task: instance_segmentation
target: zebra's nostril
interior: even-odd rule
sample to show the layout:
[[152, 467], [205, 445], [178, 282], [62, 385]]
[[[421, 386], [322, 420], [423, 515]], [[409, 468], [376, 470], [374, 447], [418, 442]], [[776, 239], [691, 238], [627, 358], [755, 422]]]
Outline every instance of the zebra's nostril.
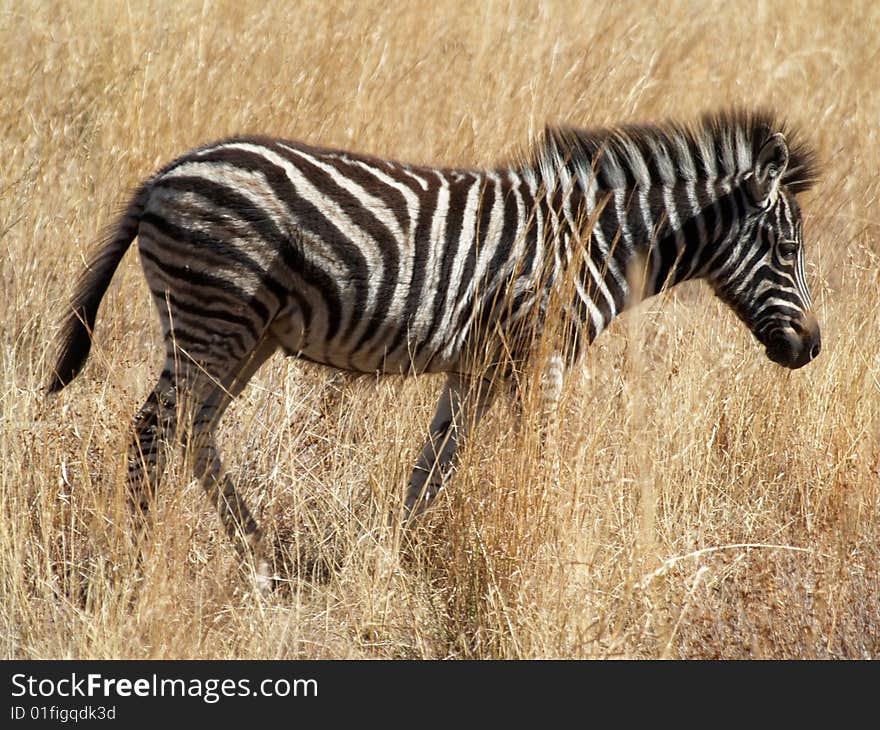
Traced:
[[811, 359], [815, 359], [820, 354], [821, 348], [821, 344], [817, 342], [812, 347], [810, 351]]

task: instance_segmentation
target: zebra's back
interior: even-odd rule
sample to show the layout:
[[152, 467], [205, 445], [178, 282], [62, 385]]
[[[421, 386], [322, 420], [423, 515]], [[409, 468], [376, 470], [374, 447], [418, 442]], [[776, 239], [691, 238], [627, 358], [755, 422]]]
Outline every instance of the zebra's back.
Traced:
[[[289, 353], [338, 368], [362, 372], [403, 372], [448, 371], [462, 368], [488, 310], [497, 311], [513, 276], [528, 276], [531, 265], [514, 270], [513, 262], [521, 261], [524, 245], [534, 253], [535, 225], [529, 223], [535, 189], [513, 171], [490, 172], [423, 168], [280, 140], [242, 137], [202, 147], [171, 163], [152, 178], [139, 230], [139, 245], [147, 278], [161, 312], [172, 302], [177, 322], [165, 324], [195, 334], [204, 329], [204, 356], [210, 356], [223, 332], [234, 355], [245, 355], [247, 332], [271, 331]], [[218, 337], [212, 337], [210, 320], [217, 320]]]

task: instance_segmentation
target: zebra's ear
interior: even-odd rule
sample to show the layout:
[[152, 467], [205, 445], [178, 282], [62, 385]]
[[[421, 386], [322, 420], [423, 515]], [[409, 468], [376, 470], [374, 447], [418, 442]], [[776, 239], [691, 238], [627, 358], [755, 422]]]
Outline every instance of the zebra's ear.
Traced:
[[789, 160], [789, 149], [783, 133], [776, 132], [763, 145], [757, 155], [751, 180], [751, 192], [755, 203], [763, 207], [770, 201], [775, 199], [781, 179], [787, 167]]

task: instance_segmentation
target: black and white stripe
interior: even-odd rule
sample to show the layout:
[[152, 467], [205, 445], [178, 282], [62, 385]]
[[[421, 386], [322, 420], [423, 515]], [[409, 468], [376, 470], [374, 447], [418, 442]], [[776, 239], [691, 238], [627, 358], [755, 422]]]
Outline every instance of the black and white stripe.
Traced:
[[[250, 513], [221, 474], [212, 434], [225, 406], [276, 349], [335, 368], [362, 373], [450, 373], [406, 497], [408, 513], [432, 499], [453, 459], [460, 437], [490, 405], [498, 384], [530, 351], [557, 299], [565, 333], [554, 368], [568, 365], [632, 301], [689, 278], [704, 278], [767, 347], [769, 357], [789, 367], [800, 367], [818, 354], [819, 337], [804, 273], [801, 215], [794, 196], [814, 183], [814, 154], [766, 113], [736, 112], [704, 117], [697, 125], [632, 126], [590, 131], [552, 127], [524, 159], [490, 171], [441, 169], [410, 165], [276, 139], [239, 137], [198, 148], [160, 170], [138, 190], [114, 237], [92, 259], [77, 288], [61, 337], [61, 351], [49, 389], [56, 392], [74, 377], [86, 359], [98, 306], [124, 250], [138, 236], [141, 260], [166, 336], [166, 363], [156, 387], [138, 415], [130, 465], [136, 504], [145, 509], [184, 390], [188, 395], [187, 436], [197, 445], [196, 471], [219, 506], [229, 532], [256, 544], [260, 535]], [[644, 282], [633, 278], [634, 261], [644, 262]]]

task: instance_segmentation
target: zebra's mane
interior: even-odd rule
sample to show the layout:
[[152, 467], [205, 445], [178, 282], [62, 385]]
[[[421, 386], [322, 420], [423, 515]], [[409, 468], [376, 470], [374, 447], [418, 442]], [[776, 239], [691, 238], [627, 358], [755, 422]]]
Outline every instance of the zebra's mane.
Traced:
[[572, 168], [582, 180], [595, 174], [598, 187], [609, 189], [733, 176], [752, 170], [759, 151], [772, 134], [780, 132], [785, 136], [789, 149], [789, 163], [781, 181], [793, 194], [811, 189], [818, 177], [819, 171], [816, 153], [801, 137], [799, 133], [767, 111], [730, 110], [705, 115], [694, 125], [669, 122], [653, 125], [633, 125], [587, 130], [563, 126], [547, 126], [530, 162], [545, 177], [564, 166]]

